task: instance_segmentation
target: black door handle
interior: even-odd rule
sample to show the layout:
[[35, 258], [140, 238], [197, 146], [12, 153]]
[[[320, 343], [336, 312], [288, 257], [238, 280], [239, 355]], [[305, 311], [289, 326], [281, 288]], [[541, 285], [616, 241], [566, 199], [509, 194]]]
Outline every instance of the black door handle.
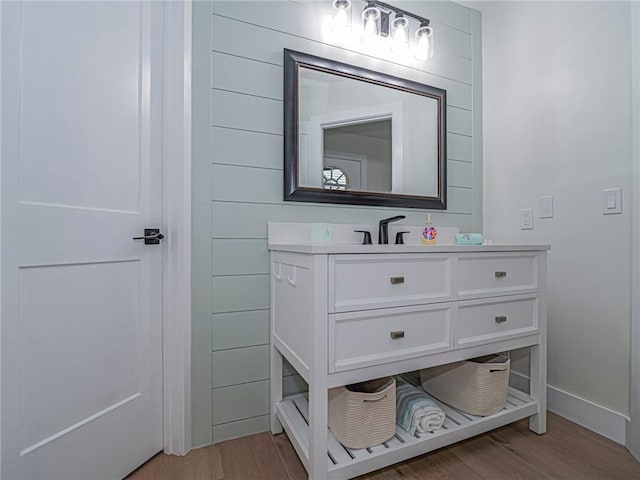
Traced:
[[144, 236], [137, 237], [133, 237], [133, 240], [144, 240], [145, 245], [159, 244], [161, 240], [165, 238], [164, 234], [160, 233], [159, 229], [153, 228], [145, 228], [144, 231]]

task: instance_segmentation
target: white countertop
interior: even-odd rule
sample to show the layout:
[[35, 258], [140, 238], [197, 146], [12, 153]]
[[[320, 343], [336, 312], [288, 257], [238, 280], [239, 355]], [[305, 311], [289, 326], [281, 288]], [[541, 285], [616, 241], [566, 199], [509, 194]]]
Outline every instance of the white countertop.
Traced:
[[542, 251], [551, 249], [549, 245], [533, 245], [525, 244], [517, 245], [513, 244], [509, 245], [484, 245], [480, 246], [460, 245], [431, 245], [413, 244], [397, 245], [393, 244], [387, 245], [372, 244], [374, 245], [332, 244], [269, 244], [268, 249], [274, 251], [283, 251], [296, 253], [315, 254], [362, 254], [373, 253], [377, 254], [392, 253], [446, 253], [469, 252], [501, 252], [524, 251]]

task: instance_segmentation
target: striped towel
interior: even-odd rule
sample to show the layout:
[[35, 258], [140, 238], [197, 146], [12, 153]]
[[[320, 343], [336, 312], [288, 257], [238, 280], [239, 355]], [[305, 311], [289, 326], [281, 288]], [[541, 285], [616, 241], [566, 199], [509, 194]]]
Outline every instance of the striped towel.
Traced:
[[408, 383], [400, 377], [395, 377], [396, 381], [396, 418], [397, 424], [407, 431], [411, 435], [419, 433], [431, 432], [441, 428], [445, 420], [446, 416], [444, 412], [434, 401], [429, 398], [423, 390]]

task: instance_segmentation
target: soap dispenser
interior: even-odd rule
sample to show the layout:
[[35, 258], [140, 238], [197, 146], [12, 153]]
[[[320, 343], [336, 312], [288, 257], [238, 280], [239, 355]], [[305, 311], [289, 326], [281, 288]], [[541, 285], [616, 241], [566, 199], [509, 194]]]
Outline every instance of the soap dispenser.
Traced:
[[427, 217], [427, 221], [424, 229], [422, 235], [422, 244], [432, 245], [436, 243], [437, 231], [432, 222], [431, 217], [431, 213], [429, 213]]

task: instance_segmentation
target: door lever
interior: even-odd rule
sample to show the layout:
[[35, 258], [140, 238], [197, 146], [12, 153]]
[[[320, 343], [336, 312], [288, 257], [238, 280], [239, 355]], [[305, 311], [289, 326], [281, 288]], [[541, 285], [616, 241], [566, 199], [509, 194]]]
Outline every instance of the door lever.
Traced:
[[144, 231], [144, 236], [137, 237], [133, 237], [133, 240], [144, 240], [145, 245], [155, 244], [159, 244], [161, 240], [165, 238], [164, 234], [160, 233], [159, 229], [153, 228], [145, 228]]

